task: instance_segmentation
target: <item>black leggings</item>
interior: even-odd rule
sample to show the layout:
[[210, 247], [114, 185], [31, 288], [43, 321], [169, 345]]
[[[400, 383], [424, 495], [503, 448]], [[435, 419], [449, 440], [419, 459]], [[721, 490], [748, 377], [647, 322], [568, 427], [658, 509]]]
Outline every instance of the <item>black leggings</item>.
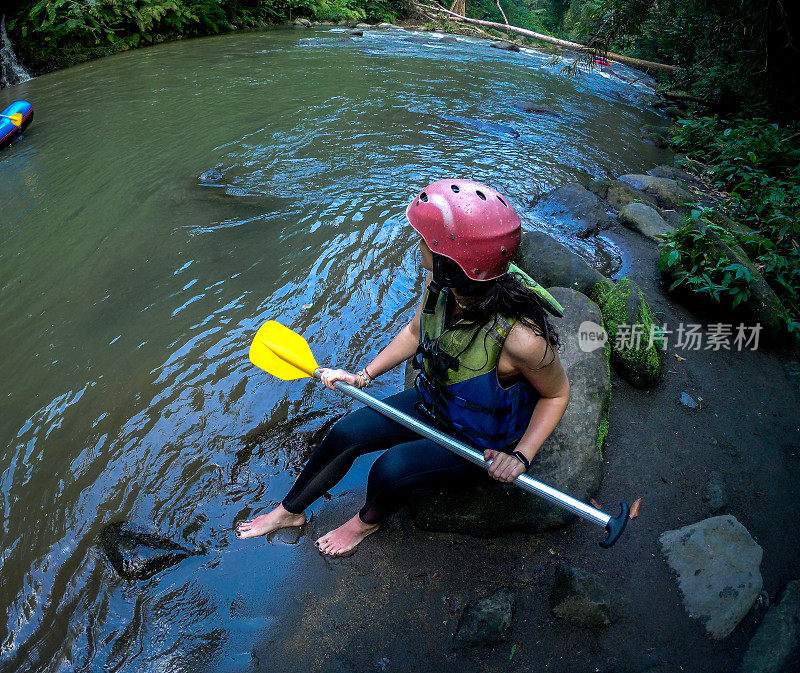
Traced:
[[[398, 510], [406, 502], [408, 495], [414, 488], [433, 483], [466, 483], [476, 481], [486, 474], [485, 470], [463, 459], [430, 440], [424, 438], [373, 410], [365, 407], [350, 413], [337, 422], [314, 452], [282, 503], [289, 512], [300, 513], [342, 479], [357, 457], [373, 451], [387, 449], [375, 462], [369, 472], [366, 501], [359, 513], [362, 522], [372, 524], [377, 523]], [[412, 389], [393, 395], [384, 402], [424, 422], [414, 407], [419, 400], [417, 392]]]

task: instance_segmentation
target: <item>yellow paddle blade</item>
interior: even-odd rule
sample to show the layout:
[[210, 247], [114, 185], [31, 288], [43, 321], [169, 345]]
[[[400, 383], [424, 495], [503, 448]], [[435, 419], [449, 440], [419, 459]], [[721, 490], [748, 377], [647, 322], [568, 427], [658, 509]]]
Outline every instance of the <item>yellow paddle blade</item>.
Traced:
[[10, 115], [0, 115], [9, 119], [13, 125], [19, 127], [22, 123], [23, 117], [22, 113], [17, 113]]
[[260, 327], [250, 347], [249, 356], [252, 363], [256, 366], [282, 380], [294, 380], [303, 378], [312, 377], [318, 366], [308, 344], [303, 337], [275, 321], [269, 321]]

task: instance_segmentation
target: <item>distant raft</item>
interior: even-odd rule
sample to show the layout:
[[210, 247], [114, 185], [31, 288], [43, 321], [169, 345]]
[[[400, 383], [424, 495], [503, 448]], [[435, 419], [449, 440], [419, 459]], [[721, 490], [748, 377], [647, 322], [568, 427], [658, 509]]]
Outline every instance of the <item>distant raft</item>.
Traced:
[[[4, 147], [25, 130], [33, 118], [33, 112], [32, 105], [26, 101], [16, 101], [0, 112], [0, 148]], [[11, 118], [14, 114], [22, 114], [22, 120], [20, 125], [16, 125]]]

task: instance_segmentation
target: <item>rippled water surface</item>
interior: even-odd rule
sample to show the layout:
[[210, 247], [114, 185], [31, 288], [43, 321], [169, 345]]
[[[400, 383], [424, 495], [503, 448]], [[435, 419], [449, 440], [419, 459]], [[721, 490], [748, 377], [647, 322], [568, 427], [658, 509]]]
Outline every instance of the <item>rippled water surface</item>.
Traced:
[[[571, 79], [543, 54], [498, 52], [481, 42], [440, 43], [437, 36], [392, 30], [347, 40], [337, 31], [238, 34], [167, 44], [93, 62], [0, 91], [0, 109], [19, 97], [33, 102], [36, 118], [23, 139], [0, 153], [0, 504], [2, 511], [0, 583], [0, 663], [4, 670], [239, 670], [249, 664], [252, 641], [279, 619], [293, 589], [291, 566], [308, 558], [310, 541], [289, 536], [243, 542], [231, 535], [232, 524], [281, 500], [319, 431], [351, 405], [307, 382], [279, 382], [255, 369], [246, 358], [249, 342], [260, 323], [275, 317], [307, 336], [320, 362], [349, 367], [361, 366], [409, 317], [418, 299], [420, 279], [414, 238], [402, 219], [406, 202], [426, 183], [450, 175], [485, 180], [512, 198], [523, 213], [534, 195], [570, 180], [645, 168], [657, 162], [657, 152], [641, 140], [641, 124], [655, 120], [645, 109], [648, 90], [595, 71]], [[103, 525], [125, 519], [145, 523], [186, 544], [210, 550], [146, 582], [128, 583], [115, 577], [96, 544]], [[519, 99], [537, 101], [560, 113], [558, 117], [525, 114], [511, 105]], [[362, 488], [370, 458], [361, 459], [337, 491]], [[216, 165], [229, 188], [200, 187], [197, 176]], [[400, 386], [399, 371], [376, 386], [378, 396]]]

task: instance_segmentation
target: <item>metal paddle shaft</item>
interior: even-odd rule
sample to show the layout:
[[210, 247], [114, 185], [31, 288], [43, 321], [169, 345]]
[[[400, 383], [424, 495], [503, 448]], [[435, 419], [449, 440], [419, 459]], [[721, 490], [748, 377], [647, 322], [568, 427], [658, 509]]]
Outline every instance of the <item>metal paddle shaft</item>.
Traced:
[[[618, 540], [626, 525], [629, 517], [629, 506], [622, 502], [620, 516], [612, 517], [602, 511], [557, 490], [525, 474], [521, 474], [515, 479], [514, 484], [525, 491], [543, 498], [589, 521], [605, 528], [608, 535], [599, 545], [604, 548], [610, 547]], [[367, 394], [355, 387], [337, 380], [333, 386], [343, 393], [361, 402], [385, 416], [446, 448], [465, 459], [488, 470], [490, 463], [485, 460], [482, 453], [468, 446]], [[320, 370], [315, 370], [314, 376], [320, 379]]]

